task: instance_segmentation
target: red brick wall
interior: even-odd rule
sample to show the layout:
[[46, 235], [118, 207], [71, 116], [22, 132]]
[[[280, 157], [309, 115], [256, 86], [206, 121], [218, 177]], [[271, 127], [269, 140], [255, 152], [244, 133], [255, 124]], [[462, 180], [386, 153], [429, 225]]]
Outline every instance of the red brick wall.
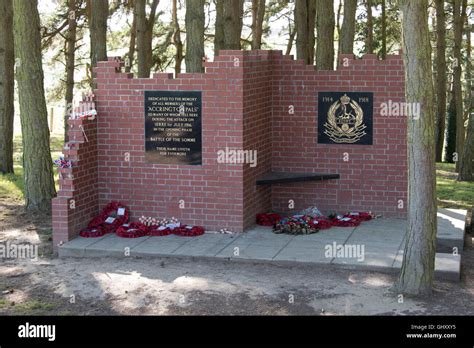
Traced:
[[[236, 231], [243, 231], [242, 215], [243, 211], [243, 164], [217, 164], [217, 150], [227, 148], [242, 148], [242, 119], [243, 97], [242, 67], [234, 66], [234, 56], [242, 56], [241, 51], [217, 57], [215, 62], [207, 64], [207, 74], [179, 74], [175, 80], [168, 74], [156, 74], [151, 78], [133, 78], [128, 74], [114, 72], [119, 63], [112, 61], [99, 64], [97, 70], [97, 91], [95, 91], [98, 114], [98, 167], [99, 203], [102, 207], [110, 201], [117, 200], [129, 205], [134, 219], [142, 215], [158, 217], [176, 217], [188, 224], [204, 225], [208, 229], [226, 228]], [[182, 165], [163, 165], [146, 163], [144, 143], [144, 90], [195, 90], [202, 91], [202, 127], [203, 131], [202, 166]], [[180, 200], [184, 200], [184, 210], [179, 207]], [[131, 161], [125, 161], [128, 152]]]
[[[98, 211], [98, 190], [97, 181], [98, 177], [97, 164], [97, 120], [68, 120], [69, 129], [68, 131], [69, 137], [68, 150], [64, 149], [63, 152], [65, 159], [72, 160], [75, 165], [71, 168], [67, 168], [59, 169], [60, 173], [58, 196], [52, 201], [53, 227], [53, 243], [55, 250], [60, 242], [65, 242], [77, 236], [78, 232], [87, 225], [88, 221], [97, 215]], [[84, 136], [86, 133], [87, 141]]]
[[271, 136], [272, 110], [272, 81], [273, 67], [270, 58], [270, 51], [258, 51], [246, 51], [243, 64], [244, 74], [244, 150], [257, 150], [257, 166], [251, 167], [248, 163], [244, 167], [244, 227], [248, 227], [255, 223], [255, 218], [256, 212], [265, 212], [271, 210], [271, 185], [259, 186], [255, 185], [257, 178], [270, 171], [272, 165], [271, 152], [272, 140]]
[[[404, 102], [404, 75], [402, 58], [398, 55], [389, 56], [383, 61], [377, 59], [375, 55], [367, 55], [362, 59], [354, 60], [351, 54], [338, 57], [343, 64], [337, 71], [318, 71], [300, 61], [274, 53], [273, 58], [272, 169], [278, 171], [340, 173], [341, 179], [309, 183], [297, 183], [272, 185], [272, 195], [273, 209], [277, 210], [288, 211], [288, 201], [293, 199], [296, 210], [315, 205], [327, 214], [336, 211], [358, 210], [371, 211], [389, 217], [406, 217], [407, 181], [407, 157], [406, 136], [407, 124], [405, 116], [396, 117], [380, 115], [380, 105], [390, 99], [394, 102]], [[320, 91], [374, 92], [373, 133], [373, 145], [359, 145], [317, 144], [318, 106], [317, 94]], [[289, 114], [288, 109], [291, 104], [294, 108], [294, 114]], [[398, 202], [403, 199], [403, 209], [398, 209]], [[345, 154], [348, 154], [348, 161], [343, 161]]]
[[[277, 51], [222, 51], [215, 61], [206, 63], [206, 74], [180, 74], [174, 79], [171, 74], [155, 74], [151, 79], [137, 78], [122, 72], [122, 64], [114, 59], [99, 63], [95, 71], [97, 87], [95, 92], [98, 117], [93, 121], [69, 121], [75, 126], [70, 131], [71, 139], [81, 141], [77, 149], [65, 152], [66, 158], [75, 160], [75, 167], [66, 171], [73, 173], [73, 180], [61, 179], [59, 196], [53, 201], [54, 244], [73, 238], [102, 207], [115, 199], [130, 206], [133, 220], [143, 215], [158, 217], [177, 217], [185, 223], [200, 225], [213, 230], [224, 228], [240, 232], [254, 223], [256, 213], [272, 209], [287, 211], [288, 200], [294, 200], [296, 210], [314, 204], [326, 212], [352, 210], [370, 210], [386, 216], [405, 217], [406, 210], [397, 208], [399, 198], [406, 201], [407, 181], [406, 140], [406, 117], [380, 116], [380, 104], [387, 101], [398, 102], [404, 100], [404, 78], [401, 56], [390, 56], [383, 62], [370, 55], [359, 61], [345, 55], [347, 66], [342, 66], [336, 71], [319, 71]], [[202, 166], [149, 164], [145, 162], [144, 133], [144, 90], [202, 90]], [[373, 145], [337, 145], [317, 144], [317, 91], [374, 91]], [[328, 181], [255, 186], [256, 178], [270, 171], [340, 173], [341, 179]], [[253, 168], [246, 164], [217, 163], [217, 150], [232, 149], [257, 150], [257, 167]], [[83, 125], [89, 141], [85, 142], [79, 125]], [[70, 199], [77, 201], [75, 209], [68, 209]], [[287, 113], [290, 105], [294, 106], [294, 114]], [[348, 154], [350, 160], [343, 162], [344, 152]], [[182, 199], [185, 208], [178, 207]]]

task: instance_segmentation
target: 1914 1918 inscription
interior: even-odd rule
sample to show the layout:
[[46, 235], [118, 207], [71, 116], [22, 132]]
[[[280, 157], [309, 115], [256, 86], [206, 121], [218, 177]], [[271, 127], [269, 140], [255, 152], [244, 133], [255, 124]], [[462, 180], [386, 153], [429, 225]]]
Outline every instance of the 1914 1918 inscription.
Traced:
[[200, 91], [145, 91], [145, 157], [147, 162], [161, 164], [177, 164], [202, 165], [202, 127], [201, 123], [202, 109], [202, 96]]

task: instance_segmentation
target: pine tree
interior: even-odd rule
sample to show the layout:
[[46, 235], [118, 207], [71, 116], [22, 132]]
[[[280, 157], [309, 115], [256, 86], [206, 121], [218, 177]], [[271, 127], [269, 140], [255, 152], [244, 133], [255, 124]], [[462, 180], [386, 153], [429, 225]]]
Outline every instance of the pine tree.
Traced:
[[185, 17], [186, 33], [186, 54], [185, 58], [186, 66], [186, 71], [191, 73], [200, 72], [205, 72], [202, 64], [204, 55], [204, 41], [205, 19], [204, 7], [205, 1], [203, 0], [188, 0], [186, 3], [186, 13]]
[[41, 40], [40, 33], [40, 21], [37, 6], [37, 0], [13, 0], [13, 7], [14, 36], [15, 54], [17, 61], [16, 75], [18, 86], [22, 133], [24, 178], [26, 209], [31, 210], [49, 211], [51, 207], [51, 200], [56, 194], [53, 175], [49, 133], [47, 118], [47, 112], [43, 82], [44, 78], [42, 66]]
[[14, 115], [14, 56], [13, 21], [12, 4], [11, 0], [4, 0], [0, 2], [0, 30], [0, 173], [13, 173], [13, 137]]
[[408, 162], [409, 166], [408, 191], [408, 209], [407, 238], [405, 246], [401, 271], [394, 288], [399, 292], [414, 295], [426, 295], [431, 294], [434, 271], [434, 266], [436, 247], [436, 187], [434, 94], [432, 81], [431, 58], [431, 49], [428, 26], [428, 0], [401, 0], [401, 7], [403, 15], [402, 21], [404, 62], [406, 73], [409, 78], [406, 82], [406, 103], [419, 103], [421, 112], [419, 117], [409, 117], [408, 122]]
[[318, 0], [316, 10], [317, 41], [316, 48], [316, 66], [318, 70], [332, 70], [334, 67], [334, 40], [335, 18], [333, 4], [333, 0]]

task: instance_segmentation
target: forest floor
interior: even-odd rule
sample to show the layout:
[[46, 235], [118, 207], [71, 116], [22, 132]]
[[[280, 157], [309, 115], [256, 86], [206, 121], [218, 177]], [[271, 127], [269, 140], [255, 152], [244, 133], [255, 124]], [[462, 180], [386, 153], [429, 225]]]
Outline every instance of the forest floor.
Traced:
[[[23, 189], [19, 156], [15, 164], [16, 175], [0, 176], [0, 242], [30, 243], [39, 245], [39, 256], [36, 260], [24, 259], [0, 259], [0, 314], [9, 315], [112, 315], [116, 314], [203, 315], [374, 315], [378, 314], [449, 315], [474, 315], [474, 250], [471, 237], [466, 239], [467, 246], [462, 255], [461, 283], [435, 281], [433, 297], [427, 298], [402, 298], [389, 290], [397, 276], [382, 273], [307, 266], [281, 266], [257, 263], [240, 263], [224, 261], [125, 258], [61, 259], [52, 257], [51, 216], [26, 213], [23, 208]], [[456, 183], [452, 165], [440, 164], [438, 168], [438, 197], [440, 206], [466, 209], [473, 204], [474, 183]], [[57, 158], [61, 150], [61, 139], [53, 138], [53, 158]], [[16, 144], [17, 155], [22, 152]]]

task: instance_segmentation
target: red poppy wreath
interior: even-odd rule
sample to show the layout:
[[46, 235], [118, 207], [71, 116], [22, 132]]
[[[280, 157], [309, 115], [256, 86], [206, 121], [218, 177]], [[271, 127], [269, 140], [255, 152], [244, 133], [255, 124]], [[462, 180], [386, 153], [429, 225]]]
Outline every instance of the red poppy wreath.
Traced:
[[129, 218], [129, 211], [126, 206], [119, 202], [111, 202], [103, 209], [100, 215], [96, 217], [91, 220], [86, 228], [80, 231], [80, 236], [88, 238], [99, 237], [107, 233], [111, 233], [116, 232], [117, 228], [128, 222]]

